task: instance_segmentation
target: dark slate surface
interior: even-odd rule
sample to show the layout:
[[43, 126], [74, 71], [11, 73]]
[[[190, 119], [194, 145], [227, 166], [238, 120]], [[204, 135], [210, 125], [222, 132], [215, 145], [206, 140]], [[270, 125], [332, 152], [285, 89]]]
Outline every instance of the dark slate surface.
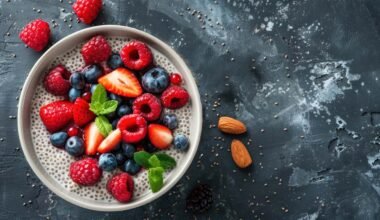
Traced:
[[[0, 138], [0, 195], [0, 219], [96, 219], [187, 218], [194, 218], [191, 214], [184, 212], [186, 194], [197, 182], [208, 183], [213, 187], [215, 200], [213, 209], [197, 218], [226, 219], [380, 219], [380, 149], [380, 107], [379, 103], [380, 39], [379, 33], [380, 3], [374, 0], [352, 1], [318, 1], [310, 0], [294, 1], [238, 0], [134, 1], [104, 0], [105, 6], [95, 24], [115, 24], [126, 25], [144, 30], [166, 41], [181, 54], [193, 71], [201, 91], [204, 111], [204, 131], [196, 159], [184, 178], [167, 194], [153, 203], [131, 211], [115, 213], [103, 213], [85, 210], [70, 204], [57, 197], [41, 184], [30, 169], [21, 152], [17, 134], [16, 120], [8, 117], [16, 115], [19, 92], [27, 73], [41, 54], [25, 48], [17, 36], [21, 27], [30, 20], [40, 17], [59, 25], [53, 29], [53, 43], [65, 36], [87, 26], [75, 23], [75, 16], [71, 16], [69, 1], [47, 0], [24, 1], [20, 0], [0, 0]], [[227, 150], [231, 137], [220, 134], [216, 129], [208, 127], [216, 123], [218, 114], [235, 116], [246, 122], [250, 132], [241, 138], [247, 143], [256, 165], [246, 172], [236, 169]], [[221, 105], [213, 111], [213, 103], [220, 98]], [[221, 136], [226, 141], [214, 140]]]

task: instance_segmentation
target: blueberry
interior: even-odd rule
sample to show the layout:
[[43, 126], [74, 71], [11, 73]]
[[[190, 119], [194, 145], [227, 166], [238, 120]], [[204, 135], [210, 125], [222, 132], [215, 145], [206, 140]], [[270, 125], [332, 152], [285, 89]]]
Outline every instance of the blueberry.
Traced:
[[52, 145], [59, 148], [63, 148], [65, 145], [66, 141], [68, 137], [67, 133], [65, 132], [59, 132], [52, 134], [50, 137], [50, 141]]
[[115, 155], [117, 162], [118, 165], [122, 165], [127, 159], [127, 157], [121, 152], [116, 153]]
[[86, 67], [82, 70], [82, 72], [85, 76], [86, 81], [89, 83], [97, 83], [98, 78], [102, 75], [102, 70], [99, 66], [95, 65], [90, 65]]
[[109, 58], [107, 62], [108, 66], [112, 69], [115, 69], [119, 67], [123, 66], [123, 62], [119, 54], [112, 54]]
[[115, 155], [111, 153], [105, 153], [100, 155], [98, 164], [101, 169], [105, 171], [111, 171], [115, 169], [116, 169], [117, 165], [117, 159]]
[[93, 94], [96, 88], [96, 86], [99, 84], [92, 84], [90, 90], [92, 94]]
[[153, 93], [160, 93], [164, 91], [169, 85], [170, 79], [169, 80], [169, 75], [163, 68], [157, 67], [150, 70], [143, 75], [142, 80], [142, 85], [144, 89], [148, 92]]
[[134, 146], [130, 144], [126, 143], [123, 142], [121, 148], [122, 146], [122, 151], [124, 155], [128, 158], [133, 158], [133, 154], [134, 154], [136, 150]]
[[122, 166], [122, 170], [126, 172], [131, 175], [135, 175], [136, 174], [140, 171], [141, 167], [142, 166], [140, 166], [133, 160], [127, 160]]
[[65, 146], [65, 151], [66, 149], [67, 153], [73, 156], [79, 156], [83, 154], [84, 152], [84, 143], [82, 139], [76, 136], [73, 136], [68, 139]]
[[189, 139], [187, 138], [188, 137], [182, 134], [179, 134], [174, 137], [174, 147], [177, 149], [182, 150], [186, 150], [189, 146]]
[[112, 125], [113, 129], [116, 129], [117, 125], [119, 121], [118, 117], [117, 119], [115, 119], [112, 121]]
[[113, 120], [116, 116], [116, 112], [110, 112], [112, 113], [108, 113], [106, 116], [108, 119]]
[[74, 72], [76, 73], [73, 73], [70, 77], [70, 83], [72, 87], [76, 89], [81, 90], [85, 87], [85, 81], [84, 76], [80, 73]]
[[117, 114], [120, 118], [121, 117], [125, 115], [130, 114], [132, 113], [132, 109], [127, 105], [120, 105], [117, 109]]
[[111, 100], [115, 100], [118, 101], [119, 104], [121, 104], [123, 100], [121, 96], [111, 93], [110, 92], [109, 97]]
[[143, 147], [145, 151], [149, 153], [153, 153], [159, 150], [153, 146], [150, 142], [146, 142], [148, 143], [143, 144]]
[[79, 97], [81, 97], [81, 90], [75, 89], [76, 88], [71, 88], [69, 91], [69, 95], [68, 93], [69, 99], [72, 103], [73, 102]]
[[165, 114], [162, 119], [163, 124], [168, 127], [168, 128], [173, 130], [174, 129], [178, 127], [178, 122], [177, 118], [175, 114]]

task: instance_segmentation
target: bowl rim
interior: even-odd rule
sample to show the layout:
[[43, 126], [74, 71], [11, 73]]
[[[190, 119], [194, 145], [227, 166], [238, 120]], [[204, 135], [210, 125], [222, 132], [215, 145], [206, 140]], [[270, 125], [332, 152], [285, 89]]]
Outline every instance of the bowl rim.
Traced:
[[[118, 25], [100, 25], [83, 29], [73, 33], [63, 38], [49, 48], [37, 61], [29, 72], [22, 89], [20, 96], [18, 107], [18, 116], [17, 122], [19, 138], [24, 155], [28, 163], [36, 175], [41, 181], [47, 187], [58, 196], [71, 203], [84, 208], [97, 211], [122, 211], [136, 208], [151, 202], [160, 197], [170, 190], [183, 176], [191, 164], [197, 151], [201, 136], [202, 126], [202, 110], [200, 96], [198, 88], [190, 70], [184, 61], [174, 50], [161, 40], [146, 32], [130, 27]], [[44, 170], [40, 170], [39, 164], [33, 160], [31, 154], [34, 150], [34, 146], [30, 134], [30, 129], [25, 127], [25, 118], [30, 112], [25, 111], [24, 108], [28, 109], [27, 106], [31, 100], [27, 100], [27, 89], [32, 83], [33, 79], [41, 74], [37, 71], [40, 66], [44, 64], [45, 59], [56, 50], [59, 46], [77, 38], [81, 38], [87, 35], [91, 36], [99, 32], [111, 32], [113, 31], [124, 31], [132, 35], [140, 36], [154, 43], [165, 50], [178, 64], [183, 69], [181, 74], [188, 75], [186, 86], [195, 92], [191, 94], [192, 100], [192, 108], [198, 113], [198, 117], [194, 117], [194, 130], [195, 134], [190, 147], [186, 154], [185, 161], [181, 167], [177, 167], [178, 170], [175, 174], [164, 186], [159, 192], [149, 194], [134, 202], [125, 204], [121, 203], [112, 204], [105, 206], [99, 203], [88, 203], [83, 199], [72, 197], [64, 191], [59, 190], [59, 187], [52, 183], [45, 175], [51, 176]], [[33, 150], [29, 149], [28, 144], [33, 145]], [[30, 120], [29, 116], [26, 120]]]

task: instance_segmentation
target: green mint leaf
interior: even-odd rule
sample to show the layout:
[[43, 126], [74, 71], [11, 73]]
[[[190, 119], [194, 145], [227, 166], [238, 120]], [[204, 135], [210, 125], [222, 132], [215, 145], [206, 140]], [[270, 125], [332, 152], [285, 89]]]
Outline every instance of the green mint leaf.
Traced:
[[96, 125], [100, 132], [104, 137], [107, 137], [108, 135], [112, 130], [112, 126], [106, 117], [102, 116], [98, 116], [95, 120]]
[[98, 102], [94, 102], [96, 103], [90, 103], [90, 109], [94, 114], [99, 115], [100, 115], [100, 111], [102, 110], [102, 104]]
[[154, 168], [150, 168], [148, 171], [148, 178], [151, 190], [153, 191], [151, 192], [156, 192], [160, 190], [162, 188], [163, 184], [163, 177], [164, 169], [161, 167], [156, 167]]
[[158, 159], [162, 167], [166, 170], [174, 168], [176, 166], [176, 162], [174, 158], [166, 154], [162, 153], [158, 153], [154, 155], [158, 158]]
[[152, 155], [149, 153], [145, 151], [138, 151], [140, 152], [135, 152], [134, 155], [134, 161], [139, 165], [147, 169], [150, 168], [150, 165], [148, 161], [149, 159]]
[[92, 95], [91, 99], [91, 103], [103, 103], [107, 101], [108, 100], [107, 95], [107, 93], [104, 87], [100, 84], [98, 84], [95, 89], [94, 93]]
[[104, 115], [111, 113], [115, 111], [118, 105], [118, 101], [114, 100], [110, 100], [103, 102], [101, 105], [101, 111], [100, 109], [99, 114]]
[[151, 168], [152, 167], [162, 167], [160, 161], [156, 155], [152, 155], [148, 160], [148, 162]]

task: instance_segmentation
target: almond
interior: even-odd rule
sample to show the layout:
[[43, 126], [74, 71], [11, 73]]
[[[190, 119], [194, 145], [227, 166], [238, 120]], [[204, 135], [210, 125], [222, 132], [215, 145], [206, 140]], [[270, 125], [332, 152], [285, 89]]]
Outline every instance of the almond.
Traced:
[[251, 165], [252, 163], [252, 159], [246, 147], [245, 146], [241, 141], [234, 139], [231, 144], [231, 154], [234, 161], [236, 165], [240, 168], [245, 168]]
[[229, 117], [224, 116], [219, 118], [218, 127], [219, 130], [225, 133], [232, 134], [241, 134], [246, 132], [246, 126], [240, 121], [236, 119]]

